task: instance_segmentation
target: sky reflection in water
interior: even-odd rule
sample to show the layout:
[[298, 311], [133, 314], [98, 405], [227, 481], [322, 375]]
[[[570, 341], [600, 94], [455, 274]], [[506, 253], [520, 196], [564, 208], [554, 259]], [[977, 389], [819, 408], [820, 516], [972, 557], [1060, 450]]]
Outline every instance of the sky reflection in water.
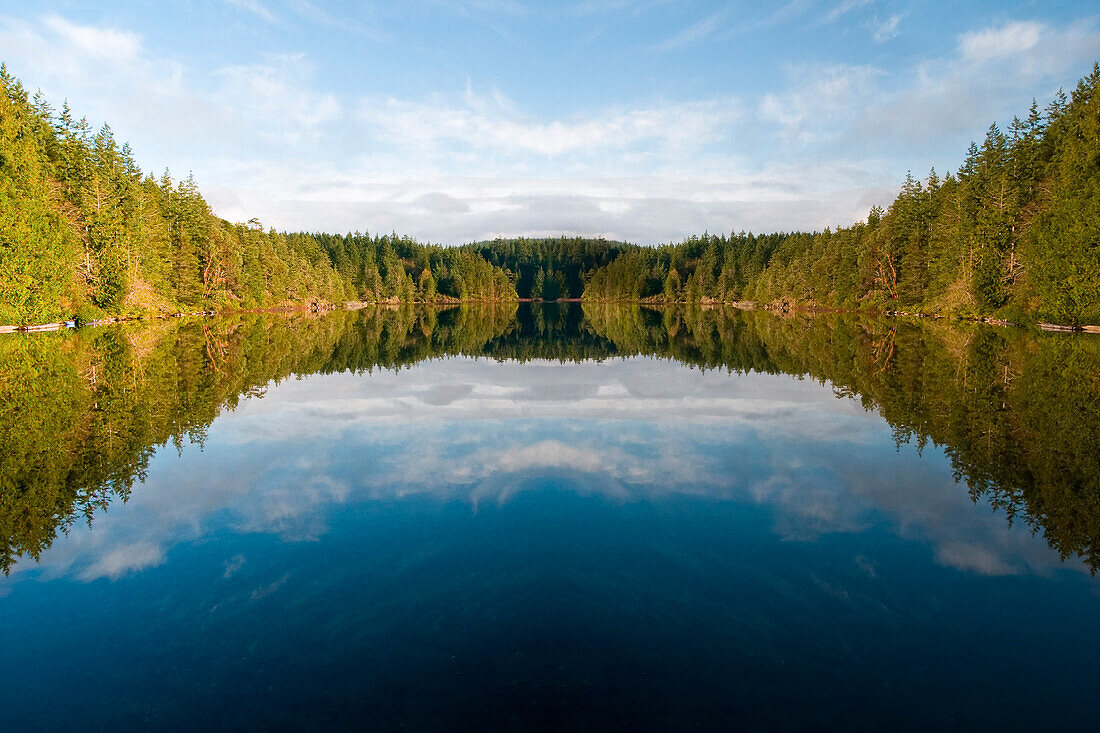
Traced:
[[689, 498], [759, 506], [767, 510], [776, 539], [811, 542], [828, 533], [858, 533], [877, 527], [929, 545], [938, 563], [982, 575], [1045, 574], [1062, 564], [1043, 542], [972, 501], [954, 481], [950, 465], [938, 450], [897, 446], [886, 423], [851, 399], [838, 399], [824, 386], [790, 377], [697, 370], [649, 357], [566, 365], [550, 362], [502, 363], [463, 357], [427, 362], [396, 372], [312, 376], [280, 385], [261, 399], [252, 398], [214, 423], [203, 448], [160, 449], [143, 487], [125, 504], [116, 504], [90, 528], [78, 527], [38, 563], [15, 568], [45, 577], [114, 578], [166, 562], [175, 543], [235, 533], [271, 533], [287, 541], [315, 540], [327, 533], [330, 516], [348, 505], [418, 496], [463, 503], [474, 513], [484, 503], [504, 504], [523, 490], [539, 490], [548, 480], [561, 489], [621, 502]]
[[0, 725], [60, 727], [79, 716], [91, 726], [307, 725], [439, 728], [464, 720], [505, 727], [531, 723], [610, 727], [753, 724], [1021, 725], [1088, 720], [1098, 586], [1077, 561], [1063, 564], [1043, 540], [970, 498], [940, 448], [897, 445], [886, 421], [817, 383], [784, 376], [704, 371], [647, 356], [570, 364], [451, 357], [395, 371], [317, 375], [282, 383], [214, 421], [202, 447], [160, 448], [132, 496], [56, 541], [38, 563], [22, 562], [0, 584], [0, 622], [12, 641], [0, 654]]

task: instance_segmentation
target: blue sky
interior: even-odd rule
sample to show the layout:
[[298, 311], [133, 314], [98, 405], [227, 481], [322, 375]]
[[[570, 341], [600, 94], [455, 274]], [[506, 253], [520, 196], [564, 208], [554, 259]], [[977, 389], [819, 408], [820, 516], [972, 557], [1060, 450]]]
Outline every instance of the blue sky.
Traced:
[[500, 235], [589, 234], [655, 243], [706, 231], [815, 229], [862, 219], [871, 205], [889, 203], [906, 171], [953, 170], [992, 121], [1005, 125], [1036, 98], [1044, 105], [1059, 87], [1071, 88], [1100, 57], [1100, 2], [929, 2], [877, 0], [796, 0], [776, 3], [604, 0], [548, 3], [517, 0], [366, 2], [307, 0], [155, 0], [98, 3], [8, 0], [0, 5], [0, 58], [31, 89], [39, 88], [58, 105], [65, 99], [96, 126], [106, 121], [133, 146], [144, 169], [194, 175], [216, 214], [235, 221], [254, 218], [279, 229], [396, 231], [447, 244]]

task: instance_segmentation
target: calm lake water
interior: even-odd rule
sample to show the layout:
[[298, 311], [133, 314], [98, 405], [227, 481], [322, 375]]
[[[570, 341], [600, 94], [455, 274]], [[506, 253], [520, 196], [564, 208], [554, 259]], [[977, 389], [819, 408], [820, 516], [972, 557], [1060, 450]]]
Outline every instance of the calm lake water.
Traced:
[[571, 305], [406, 309], [165, 322], [2, 338], [0, 351], [0, 730], [268, 728], [495, 729], [966, 728], [1057, 729], [1096, 723], [1100, 553], [1100, 338], [1030, 334], [1021, 330], [848, 317], [786, 318], [754, 312]]

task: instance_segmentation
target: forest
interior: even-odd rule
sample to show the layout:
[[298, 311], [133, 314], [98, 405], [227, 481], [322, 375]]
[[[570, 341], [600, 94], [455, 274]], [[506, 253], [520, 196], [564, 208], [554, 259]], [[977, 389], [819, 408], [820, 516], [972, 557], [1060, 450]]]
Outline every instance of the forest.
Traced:
[[1100, 65], [1067, 96], [1061, 93], [1041, 111], [1035, 102], [1023, 118], [1015, 117], [1005, 131], [991, 124], [981, 145], [972, 143], [958, 172], [941, 176], [933, 170], [921, 181], [908, 174], [896, 199], [885, 210], [875, 206], [862, 223], [816, 232], [756, 237], [745, 235], [694, 237], [676, 246], [632, 250], [595, 274], [585, 290], [585, 298], [686, 302], [753, 301], [763, 304], [799, 304], [850, 309], [861, 308], [966, 317], [990, 316], [1018, 323], [1039, 320], [1071, 324], [1100, 322]]
[[993, 318], [1015, 323], [1100, 324], [1100, 65], [1067, 96], [1061, 92], [1042, 110], [1037, 103], [1003, 130], [991, 124], [981, 144], [972, 143], [958, 171], [906, 179], [888, 208], [874, 207], [863, 222], [815, 232], [706, 234], [655, 247], [583, 237], [497, 239], [452, 247], [422, 243], [399, 234], [277, 232], [254, 220], [234, 224], [216, 217], [191, 176], [177, 181], [166, 171], [158, 177], [141, 171], [128, 144], [119, 144], [108, 124], [96, 131], [64, 104], [58, 111], [39, 94], [32, 95], [0, 64], [0, 325], [27, 325], [69, 319], [79, 322], [179, 313], [297, 307], [328, 308], [348, 302], [385, 303], [546, 300], [726, 303], [749, 301], [768, 306], [794, 306]]

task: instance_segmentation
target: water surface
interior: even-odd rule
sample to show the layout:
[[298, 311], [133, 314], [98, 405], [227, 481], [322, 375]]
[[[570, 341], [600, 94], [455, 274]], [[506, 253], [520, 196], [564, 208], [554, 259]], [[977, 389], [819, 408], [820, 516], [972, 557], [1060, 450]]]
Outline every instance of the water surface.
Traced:
[[497, 728], [962, 727], [1052, 728], [1092, 722], [1100, 599], [1097, 565], [1100, 340], [928, 322], [787, 318], [738, 311], [569, 305], [445, 310], [387, 309], [304, 317], [250, 316], [11, 338], [0, 341], [0, 557], [7, 575], [0, 580], [0, 727], [7, 729], [257, 727]]

